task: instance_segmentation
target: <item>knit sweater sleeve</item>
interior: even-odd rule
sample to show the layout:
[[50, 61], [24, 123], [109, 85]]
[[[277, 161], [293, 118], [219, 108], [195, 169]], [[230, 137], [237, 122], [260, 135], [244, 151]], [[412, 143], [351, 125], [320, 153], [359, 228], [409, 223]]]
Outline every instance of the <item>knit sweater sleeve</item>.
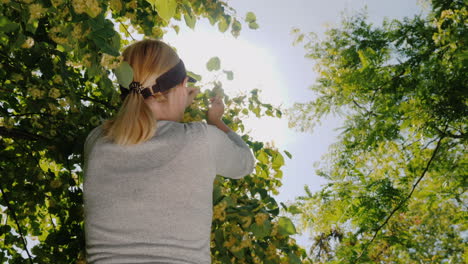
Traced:
[[253, 172], [255, 167], [255, 158], [250, 148], [238, 134], [233, 131], [226, 133], [213, 125], [207, 124], [207, 133], [209, 146], [211, 155], [215, 163], [216, 170], [215, 174], [234, 179], [239, 179]]

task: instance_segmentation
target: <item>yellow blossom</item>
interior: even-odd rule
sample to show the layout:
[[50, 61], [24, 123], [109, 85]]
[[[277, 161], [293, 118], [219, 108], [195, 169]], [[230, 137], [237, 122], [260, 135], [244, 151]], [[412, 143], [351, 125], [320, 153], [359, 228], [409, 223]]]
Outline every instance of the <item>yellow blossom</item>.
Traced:
[[71, 33], [72, 36], [74, 40], [78, 40], [83, 39], [84, 36], [82, 31], [82, 27], [81, 23], [76, 23], [78, 24], [75, 24], [72, 32]]
[[62, 77], [59, 75], [54, 75], [53, 80], [54, 83], [58, 84], [62, 84], [63, 82]]
[[28, 88], [28, 94], [34, 99], [38, 99], [36, 98], [42, 97], [43, 93], [44, 92], [36, 88], [36, 86], [32, 86]]
[[76, 13], [79, 14], [84, 13], [86, 9], [86, 2], [88, 1], [78, 0], [73, 0], [72, 3], [72, 5]]
[[131, 1], [127, 3], [127, 7], [134, 9], [138, 8], [137, 7], [137, 0], [131, 0]]
[[29, 23], [33, 20], [37, 19], [44, 15], [44, 14], [47, 10], [47, 8], [43, 8], [41, 4], [40, 3], [37, 3], [29, 5], [29, 9], [30, 15], [28, 23], [29, 21]]
[[12, 80], [17, 81], [19, 81], [24, 79], [22, 75], [17, 73], [14, 73], [11, 75], [12, 79]]
[[56, 99], [57, 98], [61, 96], [59, 95], [61, 95], [59, 90], [56, 88], [52, 88], [51, 90], [50, 88], [49, 94], [48, 92], [49, 97]]
[[113, 11], [119, 13], [122, 9], [122, 2], [119, 0], [110, 0], [110, 6]]
[[72, 106], [70, 108], [71, 112], [76, 113], [80, 112], [79, 111], [78, 107], [74, 105], [70, 105]]
[[28, 37], [25, 41], [21, 46], [23, 48], [31, 48], [34, 44], [34, 39], [28, 36]]
[[50, 186], [53, 188], [57, 188], [61, 186], [62, 184], [61, 180], [59, 179], [55, 179], [50, 182]]
[[214, 206], [213, 211], [213, 215], [214, 219], [218, 219], [221, 221], [223, 221], [225, 219], [226, 215], [225, 209], [227, 206], [227, 205], [226, 201], [223, 201], [218, 204]]
[[275, 222], [274, 221], [272, 229], [271, 236], [275, 236], [277, 234], [278, 230], [278, 224], [279, 223]]
[[59, 103], [61, 107], [66, 108], [64, 107], [68, 106], [67, 101], [64, 99], [62, 97], [60, 101], [59, 99]]
[[77, 14], [86, 13], [90, 16], [94, 18], [95, 17], [101, 13], [102, 9], [99, 5], [99, 2], [96, 0], [72, 0], [72, 5], [74, 9]]
[[92, 55], [89, 53], [88, 53], [84, 55], [82, 59], [83, 63], [84, 66], [89, 68], [89, 66], [90, 68], [92, 64], [91, 59]]
[[240, 216], [239, 218], [241, 219], [242, 227], [245, 228], [249, 227], [252, 222], [252, 217], [250, 216]]
[[243, 248], [247, 248], [252, 246], [251, 238], [246, 235], [244, 235], [243, 239], [240, 244], [241, 247]]
[[55, 26], [50, 29], [48, 34], [51, 39], [58, 44], [66, 44], [68, 41], [66, 37], [59, 36], [63, 31], [64, 33], [65, 29], [63, 26], [59, 25], [60, 26]]
[[237, 240], [234, 236], [230, 236], [229, 239], [230, 240], [228, 240], [223, 243], [223, 246], [228, 247], [232, 247], [234, 245]]
[[263, 222], [269, 217], [268, 214], [264, 213], [259, 213], [255, 215], [255, 221], [257, 225], [263, 225]]
[[63, 0], [51, 0], [52, 5], [55, 7], [57, 7], [63, 4], [64, 3]]
[[101, 60], [100, 62], [102, 66], [107, 68], [110, 69], [114, 69], [118, 67], [123, 60], [123, 56], [121, 55], [117, 57], [104, 53], [101, 58]]
[[125, 17], [126, 17], [131, 20], [134, 20], [136, 17], [136, 13], [127, 12], [126, 14], [125, 12]]
[[48, 103], [49, 108], [52, 114], [55, 114], [59, 112], [60, 111], [58, 107], [54, 104], [52, 103]]

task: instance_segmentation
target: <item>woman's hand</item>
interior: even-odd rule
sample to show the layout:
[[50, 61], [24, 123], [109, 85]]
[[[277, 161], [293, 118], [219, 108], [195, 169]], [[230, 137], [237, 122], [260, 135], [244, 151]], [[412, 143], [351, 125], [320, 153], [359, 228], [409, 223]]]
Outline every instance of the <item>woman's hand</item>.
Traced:
[[164, 111], [168, 113], [168, 115], [174, 116], [173, 115], [183, 116], [189, 96], [187, 87], [185, 87], [185, 80], [184, 82], [180, 84], [173, 88], [172, 87], [172, 91], [167, 94], [167, 106], [163, 107], [166, 109]]
[[221, 119], [224, 113], [224, 103], [220, 95], [216, 95], [215, 97], [210, 98], [211, 106], [208, 110], [207, 113], [207, 123], [210, 124], [216, 124], [222, 120], [223, 119]]
[[199, 94], [200, 90], [199, 88], [193, 87], [186, 87], [188, 90], [188, 94], [186, 106], [187, 107], [191, 105], [195, 97]]

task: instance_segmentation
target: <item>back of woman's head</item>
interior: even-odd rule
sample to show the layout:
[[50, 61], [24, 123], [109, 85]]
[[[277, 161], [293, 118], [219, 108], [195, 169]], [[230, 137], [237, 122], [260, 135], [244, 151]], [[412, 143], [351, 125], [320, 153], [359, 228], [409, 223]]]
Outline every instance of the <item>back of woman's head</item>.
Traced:
[[[138, 144], [146, 141], [152, 137], [156, 131], [156, 118], [150, 108], [144, 101], [144, 97], [139, 93], [130, 92], [125, 97], [119, 110], [115, 116], [103, 123], [104, 137], [120, 145], [127, 145]], [[122, 54], [123, 60], [129, 63], [133, 71], [133, 81], [138, 82], [141, 84], [147, 83], [154, 84], [154, 80], [159, 76], [174, 66], [179, 62], [179, 58], [175, 51], [168, 45], [161, 41], [153, 39], [146, 39], [136, 42], [126, 47]], [[164, 95], [162, 95], [162, 100], [164, 100]], [[161, 100], [161, 98], [156, 99]]]

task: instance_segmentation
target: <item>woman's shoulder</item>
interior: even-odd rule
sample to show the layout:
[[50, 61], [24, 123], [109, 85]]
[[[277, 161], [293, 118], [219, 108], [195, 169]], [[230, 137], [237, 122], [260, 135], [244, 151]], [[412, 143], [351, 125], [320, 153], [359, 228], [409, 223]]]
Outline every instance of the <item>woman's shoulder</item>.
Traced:
[[203, 121], [191, 121], [193, 122], [189, 122], [183, 123], [191, 132], [197, 133], [205, 133], [207, 129], [207, 123]]

